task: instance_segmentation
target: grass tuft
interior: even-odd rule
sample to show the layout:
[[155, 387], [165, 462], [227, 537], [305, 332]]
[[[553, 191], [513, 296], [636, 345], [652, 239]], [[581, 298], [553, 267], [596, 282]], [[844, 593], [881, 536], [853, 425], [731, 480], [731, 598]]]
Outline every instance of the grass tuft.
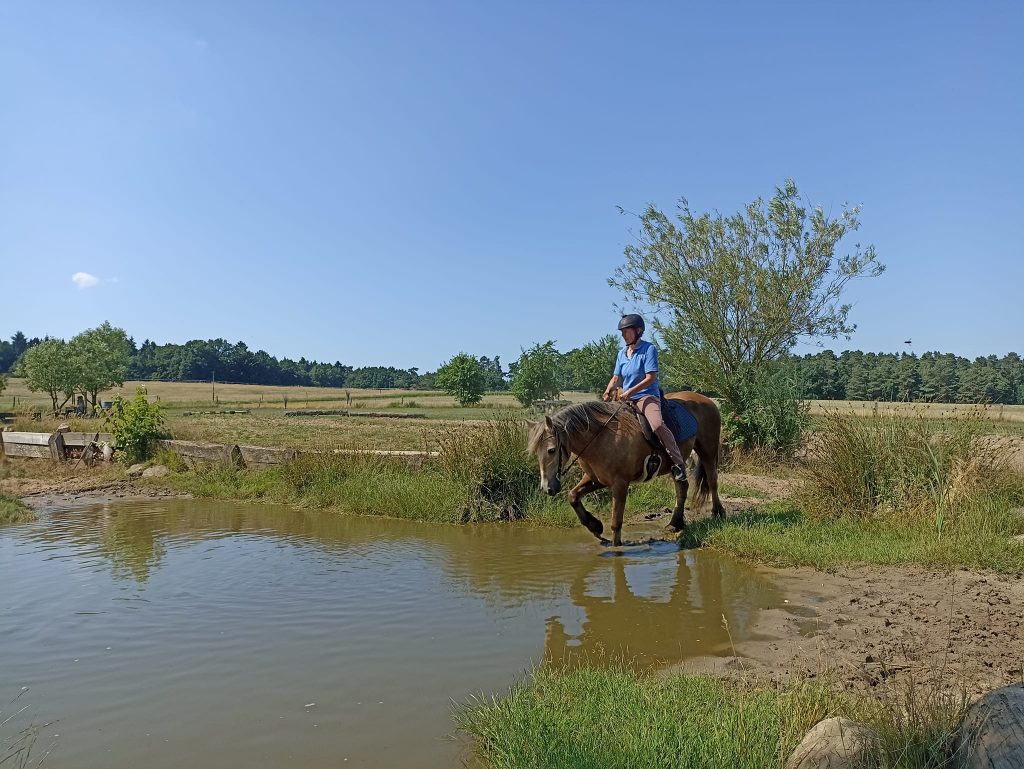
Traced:
[[4, 494], [0, 494], [0, 525], [4, 525], [31, 522], [37, 519], [37, 514], [18, 499]]
[[454, 718], [460, 729], [475, 737], [477, 752], [483, 766], [510, 769], [542, 766], [551, 768], [648, 766], [728, 767], [750, 769], [779, 768], [811, 727], [824, 718], [840, 715], [866, 725], [876, 737], [877, 766], [919, 768], [945, 766], [954, 731], [966, 708], [967, 698], [911, 686], [896, 690], [881, 699], [862, 698], [840, 691], [825, 677], [771, 685], [690, 675], [661, 676], [615, 666], [563, 669], [543, 665], [501, 699], [481, 697], [455, 707]]
[[807, 470], [808, 480], [800, 500], [802, 507], [814, 518], [901, 518], [913, 521], [931, 520], [940, 528], [990, 490], [1004, 484], [1007, 470], [1007, 452], [1000, 440], [985, 436], [987, 424], [980, 416], [967, 416], [944, 425], [919, 415], [883, 414], [866, 418], [835, 412], [825, 414]]

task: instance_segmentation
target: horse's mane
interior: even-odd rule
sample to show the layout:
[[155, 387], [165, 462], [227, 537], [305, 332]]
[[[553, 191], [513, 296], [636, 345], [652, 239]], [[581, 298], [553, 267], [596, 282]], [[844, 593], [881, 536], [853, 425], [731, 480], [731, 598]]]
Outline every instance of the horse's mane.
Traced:
[[[623, 408], [623, 404], [615, 402], [589, 401], [564, 408], [550, 417], [556, 429], [568, 434], [588, 431], [597, 419], [598, 426], [604, 424]], [[530, 432], [528, 449], [532, 454], [536, 451], [545, 433], [546, 422], [542, 420], [533, 426]]]

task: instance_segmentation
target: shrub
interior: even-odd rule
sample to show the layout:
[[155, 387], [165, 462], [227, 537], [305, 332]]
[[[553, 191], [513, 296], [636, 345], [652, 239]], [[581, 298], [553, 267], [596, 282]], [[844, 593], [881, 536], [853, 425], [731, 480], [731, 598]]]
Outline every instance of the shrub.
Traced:
[[111, 431], [118, 447], [120, 460], [129, 465], [143, 461], [149, 457], [151, 441], [164, 435], [164, 421], [160, 404], [148, 402], [145, 392], [142, 388], [138, 388], [135, 397], [129, 402], [117, 395], [113, 408], [106, 418], [106, 423]]
[[791, 457], [801, 445], [804, 430], [808, 422], [808, 403], [800, 397], [797, 384], [788, 372], [782, 369], [768, 372], [751, 372], [742, 377], [735, 389], [735, 394], [722, 404], [725, 435], [730, 445], [745, 451], [769, 451]]

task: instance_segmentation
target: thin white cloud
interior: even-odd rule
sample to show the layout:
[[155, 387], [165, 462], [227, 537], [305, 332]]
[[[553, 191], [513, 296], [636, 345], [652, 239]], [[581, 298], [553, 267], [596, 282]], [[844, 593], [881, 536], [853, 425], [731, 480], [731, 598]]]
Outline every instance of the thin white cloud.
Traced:
[[92, 287], [99, 283], [99, 278], [86, 272], [76, 272], [70, 279], [77, 285], [79, 289], [84, 289]]

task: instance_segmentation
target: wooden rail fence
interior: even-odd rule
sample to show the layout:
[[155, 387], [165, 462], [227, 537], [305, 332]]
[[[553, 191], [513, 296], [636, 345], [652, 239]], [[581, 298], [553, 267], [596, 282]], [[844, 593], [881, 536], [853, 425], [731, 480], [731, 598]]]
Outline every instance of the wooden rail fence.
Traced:
[[[294, 449], [178, 440], [157, 440], [157, 447], [180, 456], [188, 466], [215, 465], [251, 468], [264, 468], [287, 464], [304, 455], [347, 454], [363, 454], [397, 459], [404, 462], [412, 469], [419, 469], [434, 452], [394, 450], [359, 450], [337, 449], [330, 451], [318, 451], [300, 452]], [[37, 433], [0, 431], [0, 444], [8, 457], [46, 459], [62, 461], [72, 458], [91, 443], [105, 443], [116, 449], [113, 437], [107, 433]]]

